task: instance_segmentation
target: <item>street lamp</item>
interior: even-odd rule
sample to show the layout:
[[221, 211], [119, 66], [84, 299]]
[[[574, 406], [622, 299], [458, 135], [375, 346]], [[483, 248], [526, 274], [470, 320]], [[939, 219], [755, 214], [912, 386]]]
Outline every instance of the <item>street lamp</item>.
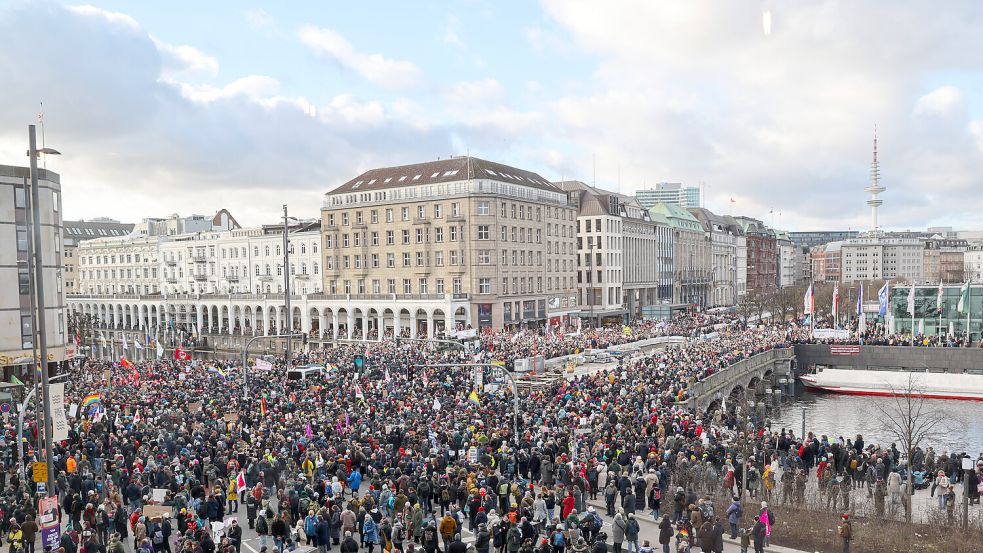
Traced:
[[288, 217], [288, 211], [287, 204], [283, 204], [283, 237], [284, 259], [283, 267], [284, 287], [284, 293], [287, 328], [286, 333], [285, 356], [285, 362], [289, 370], [291, 359], [291, 335], [293, 332], [293, 320], [290, 302], [290, 274], [289, 255], [288, 220], [298, 221], [298, 219], [293, 217]]
[[[48, 466], [48, 474], [46, 494], [50, 497], [56, 493], [54, 474], [52, 463], [53, 455], [52, 439], [53, 435], [49, 384], [48, 353], [46, 330], [43, 272], [43, 266], [38, 175], [37, 160], [40, 154], [60, 155], [59, 151], [49, 148], [38, 149], [36, 145], [36, 125], [29, 125], [29, 147], [27, 154], [30, 160], [31, 192], [31, 219], [33, 239], [31, 246], [34, 268], [34, 290], [36, 291], [35, 308], [32, 312], [36, 323], [34, 327], [39, 345], [44, 426], [45, 461]], [[18, 443], [18, 449], [22, 445]]]

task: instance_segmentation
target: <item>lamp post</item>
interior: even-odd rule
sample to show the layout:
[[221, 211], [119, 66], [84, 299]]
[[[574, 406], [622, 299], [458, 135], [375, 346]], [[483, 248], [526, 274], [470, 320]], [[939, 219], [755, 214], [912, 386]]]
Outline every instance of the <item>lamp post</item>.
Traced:
[[40, 361], [41, 377], [41, 386], [44, 421], [44, 431], [45, 461], [48, 465], [47, 496], [53, 496], [56, 492], [53, 465], [52, 426], [49, 383], [48, 354], [46, 328], [43, 271], [43, 256], [42, 252], [39, 192], [37, 159], [41, 153], [50, 154], [60, 154], [56, 150], [45, 148], [38, 150], [36, 144], [36, 129], [34, 125], [29, 125], [29, 148], [27, 152], [30, 162], [31, 188], [30, 200], [33, 243], [31, 255], [33, 262], [34, 287], [36, 294], [34, 310], [36, 339], [39, 344]]

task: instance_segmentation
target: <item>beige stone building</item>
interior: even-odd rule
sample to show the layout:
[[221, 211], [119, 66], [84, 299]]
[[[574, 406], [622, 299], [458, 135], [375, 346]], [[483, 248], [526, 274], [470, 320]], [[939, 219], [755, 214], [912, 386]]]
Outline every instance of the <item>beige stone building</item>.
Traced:
[[322, 210], [324, 296], [345, 298], [345, 302], [332, 310], [331, 319], [343, 326], [415, 336], [469, 328], [495, 328], [567, 323], [578, 310], [576, 274], [576, 208], [567, 194], [536, 173], [472, 157], [454, 157], [446, 160], [369, 170], [327, 193]]

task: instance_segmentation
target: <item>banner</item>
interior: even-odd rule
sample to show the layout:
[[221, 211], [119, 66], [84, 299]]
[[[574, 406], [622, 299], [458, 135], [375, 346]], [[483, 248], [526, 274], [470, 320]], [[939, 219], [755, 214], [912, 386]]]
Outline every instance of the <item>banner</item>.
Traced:
[[64, 398], [64, 383], [55, 383], [49, 385], [49, 396], [51, 404], [52, 441], [59, 442], [68, 439], [68, 423], [66, 418]]
[[835, 339], [846, 340], [850, 338], [850, 331], [845, 329], [819, 328], [815, 328], [812, 333], [814, 338], [819, 339]]
[[273, 365], [268, 361], [261, 359], [256, 359], [254, 366], [257, 370], [269, 371], [273, 369]]

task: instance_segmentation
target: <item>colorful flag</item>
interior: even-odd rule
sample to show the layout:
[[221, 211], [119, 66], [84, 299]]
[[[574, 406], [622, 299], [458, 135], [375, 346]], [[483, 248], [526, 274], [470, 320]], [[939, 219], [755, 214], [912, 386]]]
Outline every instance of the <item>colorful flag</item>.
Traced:
[[267, 412], [266, 407], [266, 400], [265, 396], [261, 398], [260, 408], [261, 410], [261, 417], [265, 417]]
[[143, 344], [138, 340], [136, 339], [134, 339], [134, 345], [136, 350], [143, 350], [144, 348]]
[[957, 304], [957, 310], [960, 314], [967, 312], [969, 303], [970, 284], [968, 281], [960, 288], [960, 297]]
[[236, 480], [236, 488], [238, 492], [245, 490], [247, 486], [245, 475], [243, 470], [240, 470]]
[[226, 373], [219, 368], [213, 365], [209, 365], [206, 372], [214, 374], [218, 376], [222, 379], [225, 380], [227, 377]]
[[804, 298], [804, 309], [803, 313], [806, 315], [811, 315], [814, 311], [814, 287], [811, 282], [806, 291]]
[[187, 361], [191, 360], [191, 355], [180, 348], [176, 348], [174, 355], [174, 359], [180, 361]]
[[11, 375], [10, 382], [11, 384], [23, 386], [26, 385], [15, 375]]
[[140, 423], [142, 420], [138, 408], [135, 412], [133, 419], [133, 422], [135, 425]]
[[360, 385], [356, 384], [355, 387], [355, 396], [357, 399], [364, 400], [364, 395]]
[[480, 406], [480, 399], [476, 391], [472, 390], [469, 395], [468, 400], [468, 402], [476, 406]]
[[886, 282], [878, 292], [879, 312], [880, 316], [884, 317], [887, 315], [889, 294], [889, 282]]
[[133, 369], [134, 365], [123, 356], [120, 361], [120, 366], [127, 369]]
[[87, 408], [92, 405], [101, 402], [101, 396], [97, 393], [91, 393], [84, 397], [83, 402], [83, 408]]
[[312, 439], [313, 437], [313, 433], [311, 423], [308, 421], [305, 427], [305, 435], [308, 440]]
[[913, 318], [915, 314], [915, 287], [912, 283], [907, 299], [907, 311]]

